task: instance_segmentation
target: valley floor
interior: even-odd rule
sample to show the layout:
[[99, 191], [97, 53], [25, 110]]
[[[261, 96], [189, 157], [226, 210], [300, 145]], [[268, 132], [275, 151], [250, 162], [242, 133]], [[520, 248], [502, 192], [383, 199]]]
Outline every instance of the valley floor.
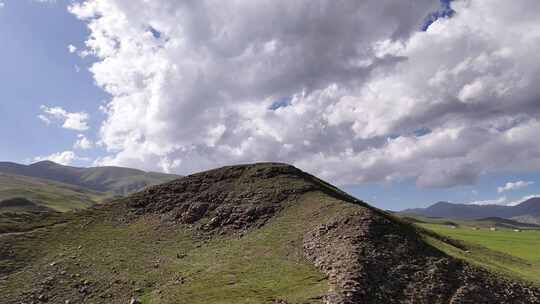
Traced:
[[499, 228], [495, 231], [491, 231], [487, 226], [479, 228], [475, 222], [465, 222], [453, 227], [451, 225], [438, 223], [419, 223], [418, 225], [422, 227], [433, 231], [437, 233], [463, 242], [467, 250], [461, 250], [433, 240], [432, 241], [435, 245], [447, 253], [454, 256], [484, 267], [510, 277], [533, 282], [540, 286], [540, 230], [535, 229], [515, 231], [507, 228]]

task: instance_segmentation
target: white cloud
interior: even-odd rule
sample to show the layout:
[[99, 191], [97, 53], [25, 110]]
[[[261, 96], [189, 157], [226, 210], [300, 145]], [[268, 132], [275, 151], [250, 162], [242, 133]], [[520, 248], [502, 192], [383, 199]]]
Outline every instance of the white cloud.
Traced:
[[72, 151], [64, 151], [62, 152], [54, 153], [50, 155], [46, 156], [39, 156], [34, 158], [35, 163], [36, 162], [48, 160], [60, 164], [65, 165], [69, 165], [78, 160], [88, 160], [87, 158], [83, 158], [78, 156]]
[[0, 9], [1, 9], [5, 7], [5, 3], [1, 1], [0, 2]]
[[79, 57], [84, 59], [85, 58], [93, 54], [91, 51], [87, 50], [83, 50], [78, 52], [77, 53], [77, 54]]
[[518, 200], [509, 202], [506, 204], [510, 206], [515, 206], [520, 204], [530, 199], [535, 198], [539, 198], [540, 196], [540, 194], [532, 194], [534, 195], [529, 195], [525, 196]]
[[58, 1], [54, 0], [32, 0], [35, 2], [39, 3], [54, 4]]
[[533, 184], [534, 184], [534, 182], [528, 181], [518, 181], [514, 182], [507, 182], [504, 186], [500, 187], [497, 188], [497, 192], [500, 193], [507, 191], [521, 189], [529, 186]]
[[506, 197], [502, 197], [497, 199], [491, 200], [487, 200], [471, 202], [470, 204], [473, 205], [507, 205], [507, 199]]
[[73, 148], [76, 149], [86, 150], [92, 148], [93, 146], [93, 142], [87, 138], [83, 134], [79, 134], [77, 139], [75, 143], [74, 144]]
[[534, 194], [532, 195], [528, 195], [516, 200], [510, 200], [505, 196], [495, 199], [491, 200], [487, 200], [477, 201], [469, 203], [469, 204], [476, 205], [494, 205], [511, 206], [515, 206], [520, 204], [532, 198], [540, 197], [540, 194]]
[[[439, 1], [361, 1], [229, 1], [205, 0], [191, 2], [128, 0], [88, 0], [71, 6], [70, 11], [88, 23], [91, 31], [84, 52], [95, 55], [98, 60], [90, 69], [97, 83], [113, 96], [104, 109], [107, 116], [100, 129], [100, 141], [110, 152], [100, 163], [160, 169], [174, 163], [170, 170], [185, 173], [225, 164], [269, 160], [289, 162], [337, 183], [415, 179], [419, 186], [444, 187], [474, 183], [481, 174], [504, 170], [517, 171], [540, 170], [540, 149], [535, 140], [540, 129], [540, 95], [536, 87], [540, 79], [540, 25], [534, 12], [540, 10], [540, 1], [524, 0], [521, 6], [504, 0], [472, 0], [451, 2], [457, 14], [451, 19], [439, 19], [424, 32], [416, 32], [425, 17]], [[277, 107], [271, 105], [284, 98], [288, 101]]]
[[68, 49], [69, 53], [75, 53], [77, 51], [77, 47], [71, 44], [69, 46], [68, 44]]
[[63, 128], [68, 129], [80, 131], [84, 131], [89, 129], [88, 122], [89, 116], [87, 113], [83, 112], [70, 113], [60, 107], [49, 107], [44, 105], [40, 107], [44, 114], [38, 115], [38, 118], [43, 121], [47, 124], [49, 124], [53, 121], [60, 121]]
[[38, 118], [42, 121], [47, 125], [49, 125], [51, 122], [51, 120], [46, 116], [42, 114], [38, 115]]

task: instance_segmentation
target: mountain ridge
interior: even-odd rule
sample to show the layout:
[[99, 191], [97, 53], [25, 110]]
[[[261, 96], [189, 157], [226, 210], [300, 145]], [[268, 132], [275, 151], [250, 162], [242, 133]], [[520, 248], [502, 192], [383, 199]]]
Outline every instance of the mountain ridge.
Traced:
[[513, 219], [525, 216], [538, 217], [540, 218], [540, 197], [535, 197], [524, 201], [517, 205], [513, 206], [491, 205], [457, 204], [446, 202], [438, 202], [426, 208], [407, 209], [400, 212], [402, 214], [412, 214], [430, 217], [437, 217], [461, 219], [476, 219], [490, 217], [496, 217], [508, 219]]
[[[0, 201], [18, 198], [23, 198], [39, 206], [49, 208], [63, 212], [67, 211], [87, 208], [98, 203], [103, 202], [112, 197], [112, 194], [104, 193], [92, 190], [78, 186], [41, 178], [31, 177], [0, 172]], [[0, 204], [0, 212], [14, 211], [17, 210], [21, 212], [34, 210], [34, 208], [27, 204], [23, 204], [18, 208], [5, 208]]]
[[177, 175], [144, 171], [136, 169], [110, 166], [104, 167], [94, 167], [86, 168], [60, 165], [51, 161], [42, 161], [28, 165], [24, 165], [11, 162], [0, 162], [0, 173], [12, 174], [37, 178], [46, 179], [87, 188], [91, 190], [103, 192], [110, 192], [116, 195], [125, 195], [142, 189], [148, 186], [157, 184], [175, 179], [181, 177]]

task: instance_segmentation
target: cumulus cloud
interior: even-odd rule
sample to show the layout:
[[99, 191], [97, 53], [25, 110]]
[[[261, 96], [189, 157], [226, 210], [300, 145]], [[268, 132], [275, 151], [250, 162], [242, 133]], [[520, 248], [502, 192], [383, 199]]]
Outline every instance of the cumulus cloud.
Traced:
[[524, 188], [534, 184], [534, 182], [528, 181], [517, 181], [515, 182], [508, 182], [503, 186], [497, 188], [497, 192], [500, 193], [502, 193], [506, 191], [516, 190]]
[[75, 152], [71, 151], [64, 151], [62, 152], [54, 153], [50, 155], [46, 156], [39, 156], [34, 158], [35, 163], [36, 162], [48, 160], [60, 164], [65, 165], [69, 165], [78, 160], [89, 160], [86, 158], [80, 157], [75, 154]]
[[82, 134], [79, 134], [73, 146], [74, 149], [79, 149], [84, 150], [91, 149], [93, 146], [93, 142], [87, 138], [87, 137]]
[[90, 34], [84, 52], [96, 56], [98, 60], [90, 69], [97, 83], [112, 96], [105, 108], [106, 119], [100, 128], [100, 140], [110, 153], [98, 163], [144, 167], [185, 173], [231, 163], [270, 160], [288, 162], [340, 184], [414, 178], [419, 186], [444, 187], [474, 183], [481, 174], [502, 170], [540, 170], [540, 148], [534, 139], [540, 130], [539, 94], [536, 85], [540, 79], [540, 25], [534, 12], [540, 10], [540, 1], [524, 0], [521, 6], [502, 0], [451, 1], [453, 14], [443, 14], [426, 26], [425, 20], [438, 10], [438, 1], [270, 1], [199, 1], [89, 0], [71, 5], [70, 11], [89, 24]]
[[89, 115], [84, 112], [78, 112], [72, 113], [67, 111], [60, 107], [49, 107], [42, 104], [41, 109], [43, 113], [37, 116], [39, 119], [43, 121], [48, 125], [53, 121], [58, 121], [62, 123], [62, 128], [80, 131], [84, 131], [89, 129], [88, 123]]

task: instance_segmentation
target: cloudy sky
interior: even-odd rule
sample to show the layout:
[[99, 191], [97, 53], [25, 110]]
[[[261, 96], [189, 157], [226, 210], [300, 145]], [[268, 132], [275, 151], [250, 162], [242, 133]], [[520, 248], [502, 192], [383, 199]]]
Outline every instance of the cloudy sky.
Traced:
[[88, 0], [84, 1], [0, 0], [0, 145], [0, 159], [26, 163], [47, 159], [71, 165], [117, 165], [184, 174], [228, 164], [262, 161], [285, 161], [319, 176], [380, 207], [395, 210], [426, 205], [439, 201], [510, 204], [540, 192], [540, 25], [537, 14], [540, 9], [538, 0], [402, 0], [341, 0], [337, 1], [309, 0], [183, 0]]

